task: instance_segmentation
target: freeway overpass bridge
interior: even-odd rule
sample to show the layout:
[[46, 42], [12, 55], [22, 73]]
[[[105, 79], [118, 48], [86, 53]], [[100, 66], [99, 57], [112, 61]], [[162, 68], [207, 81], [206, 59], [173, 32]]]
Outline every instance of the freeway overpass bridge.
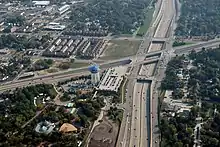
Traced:
[[[46, 75], [20, 80], [15, 81], [11, 82], [3, 83], [0, 85], [0, 90], [1, 92], [7, 90], [18, 87], [21, 87], [26, 86], [33, 83], [33, 84], [42, 83], [43, 81], [47, 81], [49, 83], [57, 82], [58, 81], [68, 79], [77, 75], [82, 75], [87, 73], [88, 71], [87, 67], [83, 67], [85, 68], [79, 68], [60, 72]], [[125, 60], [132, 60], [133, 64], [137, 65], [140, 64], [147, 64], [158, 61], [161, 54], [162, 53], [166, 51], [168, 51], [168, 49], [164, 49], [166, 50], [162, 50], [148, 53], [144, 54], [139, 54], [138, 56], [134, 56], [126, 57], [124, 58], [111, 61], [107, 61], [106, 63], [100, 64], [100, 68], [102, 69], [106, 69], [112, 67], [120, 66], [122, 65], [126, 65], [125, 62]], [[176, 54], [181, 54], [188, 53], [192, 50], [201, 50], [202, 47], [209, 49], [209, 47], [218, 46], [220, 43], [220, 39], [214, 39], [216, 40], [211, 40], [209, 41], [196, 44], [178, 47], [174, 48], [175, 51], [173, 52]], [[151, 60], [142, 61], [135, 63], [135, 58], [145, 57], [145, 59], [152, 56], [159, 56], [158, 58], [150, 59]], [[129, 65], [130, 63], [131, 62], [127, 63]]]
[[162, 44], [168, 41], [169, 39], [170, 38], [165, 38], [155, 37], [157, 38], [152, 38], [152, 43], [161, 43]]
[[152, 76], [149, 77], [144, 75], [137, 75], [139, 76], [134, 77], [136, 76], [130, 76], [126, 78], [130, 80], [132, 79], [135, 79], [139, 81], [153, 81], [154, 79], [154, 77]]

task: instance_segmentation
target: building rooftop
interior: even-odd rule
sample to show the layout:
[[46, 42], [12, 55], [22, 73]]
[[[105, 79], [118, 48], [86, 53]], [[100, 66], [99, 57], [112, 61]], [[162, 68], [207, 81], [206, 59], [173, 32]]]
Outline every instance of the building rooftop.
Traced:
[[47, 121], [43, 121], [43, 122], [38, 123], [35, 129], [35, 131], [39, 133], [48, 134], [52, 132], [55, 127], [55, 124]]
[[105, 72], [103, 77], [101, 81], [99, 86], [98, 87], [99, 90], [116, 91], [117, 92], [119, 87], [120, 87], [122, 80], [123, 82], [123, 77], [126, 72], [126, 67], [118, 67], [114, 68], [111, 68], [109, 69]]
[[50, 4], [50, 1], [33, 1], [33, 3], [34, 5], [45, 6]]
[[77, 128], [71, 124], [67, 123], [65, 123], [60, 127], [59, 131], [64, 133], [75, 132], [77, 131]]

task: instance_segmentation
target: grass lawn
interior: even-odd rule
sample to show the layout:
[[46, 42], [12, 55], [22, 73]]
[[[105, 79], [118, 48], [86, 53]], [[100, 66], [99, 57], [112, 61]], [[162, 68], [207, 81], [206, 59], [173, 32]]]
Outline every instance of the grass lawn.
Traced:
[[49, 73], [54, 73], [59, 71], [60, 70], [55, 68], [52, 68], [45, 70]]
[[53, 86], [50, 90], [49, 88], [49, 92], [52, 97], [55, 98], [57, 94], [56, 90], [55, 90]]
[[77, 62], [73, 62], [75, 63], [71, 63], [70, 68], [79, 68], [91, 65], [89, 63]]
[[181, 42], [175, 41], [172, 46], [175, 47], [182, 46], [196, 44], [193, 42]]
[[137, 40], [133, 41], [127, 40], [113, 40], [109, 41], [107, 46], [103, 54], [104, 55], [99, 58], [105, 60], [118, 59], [124, 57], [126, 57], [131, 56], [136, 54], [140, 44], [141, 44], [141, 41]]
[[155, 8], [153, 7], [151, 7], [145, 10], [145, 17], [146, 17], [144, 21], [144, 23], [139, 29], [137, 33], [137, 36], [143, 36], [147, 31], [150, 26], [151, 20], [152, 22], [153, 15]]

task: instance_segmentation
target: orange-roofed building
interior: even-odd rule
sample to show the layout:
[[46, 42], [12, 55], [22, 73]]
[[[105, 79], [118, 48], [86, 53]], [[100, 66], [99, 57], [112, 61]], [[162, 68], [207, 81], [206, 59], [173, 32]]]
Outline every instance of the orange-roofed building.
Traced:
[[63, 133], [77, 132], [77, 128], [71, 124], [67, 123], [65, 123], [60, 127], [59, 131]]

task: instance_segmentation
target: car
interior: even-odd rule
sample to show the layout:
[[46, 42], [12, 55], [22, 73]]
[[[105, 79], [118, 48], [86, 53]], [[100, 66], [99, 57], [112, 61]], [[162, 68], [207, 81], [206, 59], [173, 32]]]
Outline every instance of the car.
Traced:
[[154, 142], [157, 143], [157, 141]]

